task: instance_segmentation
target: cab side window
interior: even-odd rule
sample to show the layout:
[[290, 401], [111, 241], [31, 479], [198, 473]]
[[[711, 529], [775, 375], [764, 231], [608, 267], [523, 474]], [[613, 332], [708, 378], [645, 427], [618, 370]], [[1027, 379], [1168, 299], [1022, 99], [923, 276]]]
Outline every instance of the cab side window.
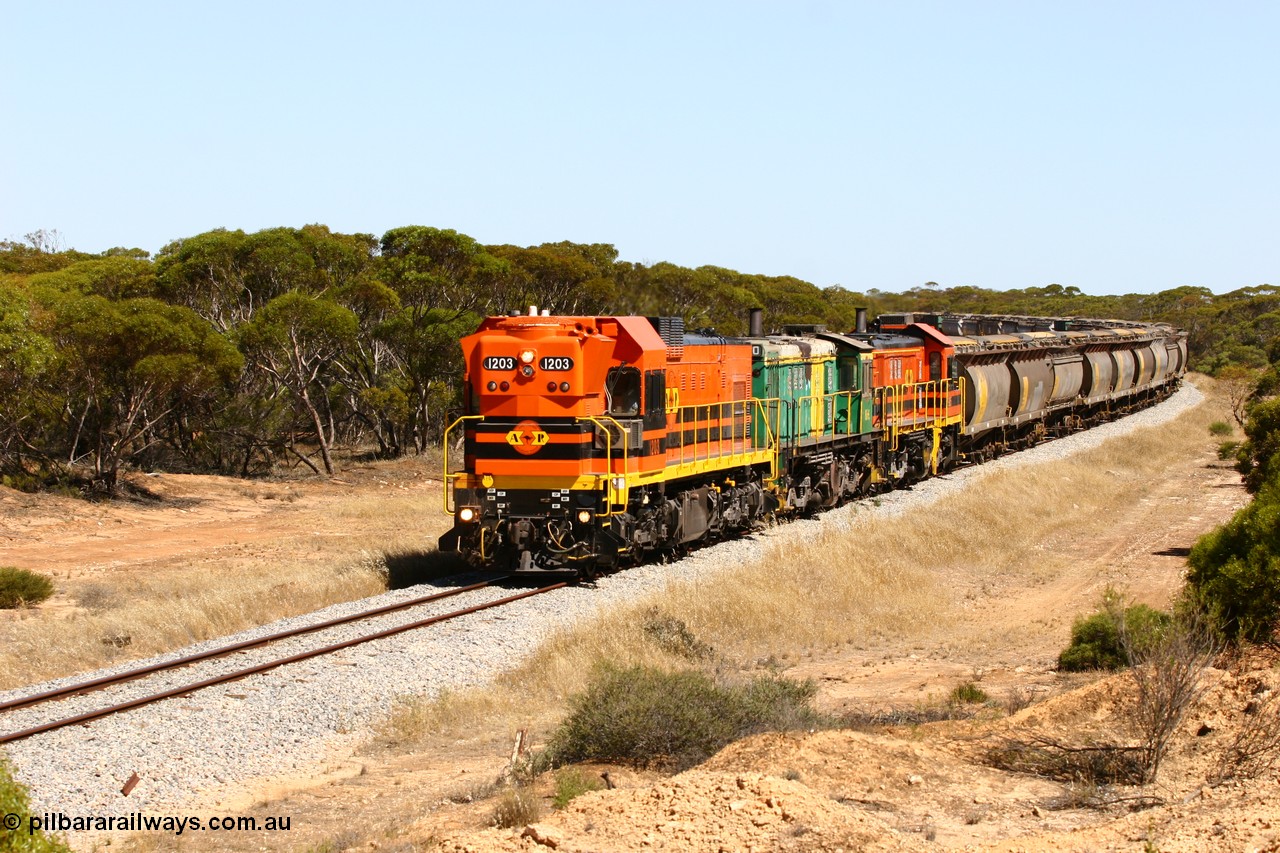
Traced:
[[656, 429], [665, 426], [666, 422], [665, 406], [666, 402], [666, 377], [663, 369], [645, 372], [644, 429]]
[[631, 417], [640, 415], [641, 395], [641, 372], [635, 367], [612, 367], [608, 372], [606, 379], [606, 389], [608, 400], [609, 414], [616, 416]]

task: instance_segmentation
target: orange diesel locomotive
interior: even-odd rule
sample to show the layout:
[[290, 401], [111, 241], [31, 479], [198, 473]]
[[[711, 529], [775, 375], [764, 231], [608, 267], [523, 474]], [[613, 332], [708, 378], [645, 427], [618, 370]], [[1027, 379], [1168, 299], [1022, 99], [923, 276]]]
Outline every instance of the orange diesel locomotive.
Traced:
[[724, 524], [747, 525], [771, 508], [761, 481], [775, 461], [772, 446], [752, 443], [752, 419], [764, 414], [751, 398], [752, 347], [717, 337], [687, 336], [679, 319], [631, 317], [550, 317], [531, 311], [528, 316], [491, 317], [461, 343], [466, 365], [466, 413], [449, 430], [464, 429], [464, 471], [451, 476], [455, 527], [441, 539], [441, 550], [461, 550], [476, 563], [523, 570], [569, 569], [585, 576], [624, 557], [696, 541]]

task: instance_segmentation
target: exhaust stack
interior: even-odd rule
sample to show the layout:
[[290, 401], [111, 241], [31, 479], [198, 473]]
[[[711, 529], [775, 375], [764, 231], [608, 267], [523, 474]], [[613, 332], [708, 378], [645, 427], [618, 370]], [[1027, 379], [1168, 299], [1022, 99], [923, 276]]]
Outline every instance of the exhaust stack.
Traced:
[[868, 330], [867, 327], [867, 309], [863, 307], [856, 308], [856, 321], [855, 332], [859, 334], [866, 334]]
[[750, 309], [749, 318], [749, 336], [754, 337], [761, 337], [764, 335], [763, 328], [763, 309], [758, 307]]

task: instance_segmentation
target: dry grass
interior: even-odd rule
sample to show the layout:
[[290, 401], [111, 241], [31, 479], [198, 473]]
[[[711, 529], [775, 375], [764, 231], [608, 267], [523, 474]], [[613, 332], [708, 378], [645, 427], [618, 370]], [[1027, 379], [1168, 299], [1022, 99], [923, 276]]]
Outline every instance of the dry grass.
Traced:
[[[873, 639], [916, 642], [941, 629], [954, 637], [965, 589], [982, 589], [974, 597], [989, 598], [998, 587], [1048, 584], [1072, 558], [1071, 548], [1053, 549], [1045, 544], [1103, 524], [1120, 507], [1142, 500], [1146, 482], [1176, 461], [1205, 450], [1208, 423], [1221, 417], [1221, 405], [1212, 399], [1169, 425], [1135, 433], [1062, 461], [988, 473], [967, 486], [962, 499], [951, 498], [893, 519], [859, 514], [849, 530], [827, 525], [802, 544], [775, 545], [758, 561], [729, 570], [713, 580], [672, 584], [663, 592], [608, 613], [586, 625], [553, 637], [532, 657], [489, 687], [449, 694], [438, 701], [407, 698], [381, 729], [380, 740], [402, 747], [423, 743], [436, 734], [455, 736], [474, 731], [476, 719], [485, 719], [497, 731], [553, 720], [569, 694], [580, 692], [597, 663], [688, 667], [690, 659], [663, 649], [642, 628], [657, 613], [685, 624], [697, 641], [714, 649], [712, 667], [749, 670], [762, 661], [795, 660], [803, 654]], [[985, 617], [958, 643], [974, 649], [1004, 642], [1003, 633], [1030, 630], [1023, 620], [1001, 629]]]
[[[134, 578], [126, 585], [95, 583], [89, 589], [94, 608], [65, 618], [17, 621], [0, 627], [0, 686], [9, 687], [157, 653], [273, 621], [284, 616], [307, 612], [333, 603], [372, 595], [385, 589], [383, 575], [373, 559], [340, 567], [329, 563], [290, 563], [232, 575], [211, 575], [206, 571], [189, 571], [152, 578]], [[238, 579], [233, 586], [226, 582], [228, 576]]]
[[418, 557], [448, 525], [437, 490], [406, 490], [405, 482], [432, 470], [416, 459], [399, 463], [380, 463], [352, 495], [319, 489], [310, 498], [300, 484], [249, 483], [239, 487], [239, 497], [282, 502], [267, 522], [281, 532], [266, 543], [226, 548], [218, 540], [188, 555], [138, 563], [57, 582], [67, 605], [28, 610], [0, 623], [0, 690], [159, 653], [338, 603], [385, 592], [389, 580], [399, 587], [425, 579], [433, 570]]

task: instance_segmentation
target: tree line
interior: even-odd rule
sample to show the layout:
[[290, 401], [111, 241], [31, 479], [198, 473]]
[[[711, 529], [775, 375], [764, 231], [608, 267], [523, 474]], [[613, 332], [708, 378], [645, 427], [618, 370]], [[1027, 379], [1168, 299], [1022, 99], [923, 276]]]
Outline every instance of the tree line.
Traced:
[[858, 306], [880, 312], [922, 310], [1069, 315], [1167, 321], [1189, 330], [1192, 367], [1209, 372], [1260, 370], [1268, 364], [1267, 344], [1280, 333], [1280, 289], [1266, 284], [1216, 296], [1204, 287], [1182, 286], [1155, 294], [1091, 296], [1058, 284], [1007, 291], [925, 284], [902, 293], [822, 288], [797, 278], [743, 273], [720, 267], [627, 263], [610, 244], [485, 245], [454, 230], [409, 225], [375, 235], [337, 233], [322, 225], [245, 232], [220, 229], [173, 241], [155, 254], [120, 247], [95, 255], [60, 248], [55, 232], [35, 232], [22, 241], [0, 241], [0, 472], [6, 484], [26, 487], [68, 481], [111, 493], [124, 465], [253, 476], [287, 463], [333, 473], [335, 452], [365, 451], [387, 458], [432, 448], [458, 404], [462, 368], [457, 342], [485, 317], [537, 305], [558, 314], [680, 315], [689, 328], [745, 335], [748, 309], [763, 306], [770, 326], [822, 322], [834, 329], [851, 329]]

